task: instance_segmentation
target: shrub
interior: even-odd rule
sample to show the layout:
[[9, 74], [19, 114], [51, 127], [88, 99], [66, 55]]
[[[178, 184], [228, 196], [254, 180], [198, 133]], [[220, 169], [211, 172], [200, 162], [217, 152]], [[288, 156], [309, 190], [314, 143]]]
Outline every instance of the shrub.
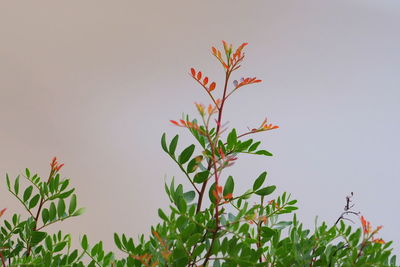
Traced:
[[[63, 166], [55, 158], [51, 161], [49, 178], [44, 179], [26, 169], [25, 174], [17, 177], [12, 181], [6, 176], [7, 188], [27, 211], [27, 217], [17, 214], [12, 215], [10, 221], [4, 220], [0, 235], [0, 256], [2, 266], [123, 266], [396, 266], [396, 258], [391, 253], [390, 242], [386, 243], [376, 236], [381, 227], [374, 228], [357, 212], [353, 211], [352, 194], [346, 198], [345, 210], [334, 224], [317, 223], [313, 231], [305, 229], [294, 213], [297, 201], [285, 192], [278, 196], [274, 194], [276, 187], [267, 181], [267, 171], [254, 178], [253, 186], [247, 190], [235, 189], [235, 178], [226, 174], [226, 170], [235, 163], [242, 154], [271, 157], [271, 153], [261, 146], [261, 142], [250, 138], [258, 133], [267, 132], [279, 128], [265, 120], [258, 126], [240, 134], [235, 128], [229, 129], [223, 122], [223, 111], [230, 97], [241, 88], [262, 81], [253, 76], [230, 82], [233, 74], [243, 64], [245, 43], [234, 49], [224, 41], [222, 52], [212, 46], [212, 54], [223, 67], [225, 79], [223, 85], [219, 86], [200, 71], [192, 68], [189, 74], [204, 90], [210, 99], [210, 105], [196, 104], [198, 119], [185, 115], [181, 120], [171, 120], [172, 124], [182, 128], [194, 137], [195, 143], [183, 148], [179, 143], [179, 134], [170, 139], [163, 133], [161, 140], [161, 147], [180, 169], [183, 175], [190, 183], [190, 189], [172, 179], [165, 187], [170, 203], [168, 212], [159, 208], [158, 214], [162, 222], [151, 228], [151, 234], [146, 238], [143, 234], [136, 242], [124, 234], [114, 234], [115, 246], [127, 255], [119, 260], [113, 252], [106, 253], [101, 242], [90, 246], [86, 235], [82, 237], [80, 250], [71, 247], [71, 235], [62, 233], [50, 234], [45, 231], [47, 226], [83, 214], [83, 208], [78, 209], [76, 196], [69, 179], [62, 179], [59, 172]], [[358, 223], [346, 223], [351, 217], [359, 219], [361, 227], [355, 227]], [[28, 185], [23, 190], [21, 180]], [[2, 209], [0, 217], [4, 214]]]

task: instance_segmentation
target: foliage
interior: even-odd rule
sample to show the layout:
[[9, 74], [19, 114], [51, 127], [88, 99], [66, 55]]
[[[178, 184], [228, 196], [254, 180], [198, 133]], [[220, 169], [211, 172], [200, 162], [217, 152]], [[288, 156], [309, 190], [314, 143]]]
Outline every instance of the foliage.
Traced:
[[[76, 196], [69, 179], [62, 179], [59, 173], [62, 165], [54, 158], [51, 165], [49, 177], [45, 180], [26, 169], [25, 174], [12, 180], [6, 176], [7, 188], [27, 211], [27, 218], [15, 213], [10, 221], [4, 219], [0, 234], [0, 256], [2, 266], [185, 266], [387, 266], [396, 266], [396, 258], [391, 253], [391, 243], [375, 237], [381, 227], [373, 230], [370, 223], [352, 209], [351, 196], [346, 197], [345, 210], [333, 225], [315, 223], [315, 230], [306, 230], [294, 214], [297, 201], [285, 192], [280, 195], [274, 194], [276, 187], [267, 181], [267, 171], [254, 178], [253, 186], [247, 190], [235, 189], [235, 178], [226, 173], [242, 154], [251, 154], [257, 156], [273, 156], [270, 152], [261, 146], [261, 142], [248, 137], [279, 128], [264, 120], [259, 126], [240, 134], [235, 128], [229, 129], [223, 122], [224, 107], [231, 95], [244, 86], [262, 82], [255, 77], [241, 78], [230, 83], [231, 77], [240, 67], [244, 59], [243, 50], [248, 43], [241, 44], [236, 50], [223, 41], [223, 52], [212, 46], [212, 54], [223, 67], [225, 80], [222, 86], [218, 86], [200, 71], [191, 68], [189, 75], [204, 89], [212, 104], [206, 105], [195, 103], [200, 118], [194, 119], [185, 116], [179, 120], [171, 120], [171, 124], [184, 128], [194, 137], [195, 143], [185, 147], [179, 144], [179, 134], [170, 139], [163, 133], [161, 140], [161, 148], [175, 162], [191, 185], [189, 189], [172, 179], [165, 187], [170, 203], [168, 212], [159, 208], [158, 214], [162, 222], [151, 228], [151, 234], [147, 238], [143, 235], [136, 241], [123, 234], [113, 234], [116, 247], [127, 255], [119, 260], [113, 252], [104, 252], [102, 241], [91, 246], [86, 235], [81, 239], [81, 249], [72, 249], [71, 244], [71, 235], [62, 233], [50, 234], [45, 231], [47, 226], [82, 214], [84, 209], [78, 209]], [[361, 228], [344, 222], [350, 220], [348, 216], [360, 217]], [[2, 209], [0, 217], [4, 214]]]

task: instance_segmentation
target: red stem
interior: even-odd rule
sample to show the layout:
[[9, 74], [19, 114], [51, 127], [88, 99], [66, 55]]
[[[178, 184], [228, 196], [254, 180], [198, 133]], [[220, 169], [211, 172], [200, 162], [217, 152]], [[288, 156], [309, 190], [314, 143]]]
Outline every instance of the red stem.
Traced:
[[[220, 108], [219, 107], [219, 112], [217, 122], [217, 126], [215, 140], [215, 145], [218, 141], [218, 138], [221, 127], [222, 121], [222, 116], [224, 104], [226, 99], [226, 95], [228, 84], [229, 78], [231, 73], [229, 69], [227, 69], [225, 77], [225, 81], [223, 95]], [[208, 251], [205, 258], [203, 265], [204, 267], [208, 263], [214, 243], [217, 236], [217, 233], [219, 229], [219, 206], [217, 202], [216, 204], [215, 211], [216, 227], [215, 231], [214, 231], [209, 250]], [[214, 144], [210, 138], [208, 137], [211, 148], [212, 157], [211, 162], [213, 164], [215, 180], [216, 190], [218, 189], [219, 183], [218, 170], [216, 164], [215, 153], [215, 149]], [[204, 184], [208, 182], [206, 180], [203, 184], [204, 189], [205, 189], [205, 185]], [[202, 191], [204, 195], [203, 187]], [[199, 200], [200, 202], [200, 198], [199, 196]], [[202, 200], [202, 195], [201, 198]]]
[[6, 267], [5, 259], [3, 254], [1, 253], [3, 252], [0, 252], [0, 256], [2, 264], [3, 267]]

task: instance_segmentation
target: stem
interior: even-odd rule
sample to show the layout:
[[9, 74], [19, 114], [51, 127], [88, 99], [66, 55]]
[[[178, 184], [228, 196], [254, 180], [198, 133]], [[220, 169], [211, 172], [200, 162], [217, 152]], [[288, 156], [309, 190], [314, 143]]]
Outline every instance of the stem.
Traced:
[[[261, 248], [262, 244], [261, 243], [261, 230], [262, 220], [259, 220], [259, 221], [257, 225], [257, 238], [258, 242], [257, 243], [257, 247], [258, 249]], [[262, 211], [263, 210], [264, 196], [261, 196], [260, 205], [260, 211]], [[259, 262], [262, 263], [262, 256], [260, 256]]]
[[3, 254], [1, 253], [3, 252], [0, 252], [0, 256], [2, 264], [3, 267], [6, 267], [5, 259]]
[[27, 205], [26, 207], [26, 205], [20, 197], [12, 191], [10, 189], [9, 192], [17, 198], [25, 208], [32, 217], [35, 217], [31, 211], [29, 209]]
[[[207, 180], [203, 182], [199, 195], [199, 197], [196, 210], [196, 214], [197, 214], [201, 211], [201, 207], [203, 199], [203, 198], [207, 184], [209, 179], [207, 179]], [[211, 159], [208, 163], [208, 165], [207, 170], [210, 171], [212, 165], [211, 164]]]
[[209, 250], [208, 250], [206, 255], [205, 258], [205, 259], [202, 266], [207, 266], [207, 264], [210, 258], [213, 246], [216, 239], [218, 229], [218, 225], [215, 231], [214, 231], [212, 239]]
[[217, 122], [216, 139], [217, 139], [219, 134], [222, 118], [222, 114], [224, 105], [226, 98], [227, 87], [229, 79], [231, 73], [228, 71], [226, 72], [225, 81], [223, 95], [221, 105], [219, 109], [218, 119]]
[[101, 267], [100, 263], [94, 259], [94, 257], [89, 253], [85, 250], [84, 253], [89, 256], [92, 260], [94, 262], [95, 262], [96, 265], [100, 267]]
[[[215, 138], [215, 144], [208, 135], [207, 137], [209, 140], [212, 155], [212, 159], [210, 161], [214, 170], [215, 181], [216, 189], [217, 190], [219, 185], [218, 180], [219, 182], [218, 170], [216, 165], [216, 161], [215, 157], [216, 153], [215, 149], [215, 145], [218, 141], [219, 134], [221, 127], [223, 109], [224, 105], [230, 73], [229, 69], [225, 76], [225, 81], [223, 95], [221, 105], [218, 110], [219, 111], [218, 116], [217, 122], [217, 126]], [[210, 258], [213, 246], [215, 242], [219, 228], [219, 202], [216, 203], [215, 212], [216, 228], [213, 234], [212, 240], [204, 261], [203, 266], [206, 266]], [[204, 182], [202, 189], [204, 196], [204, 191], [206, 186], [206, 182]], [[197, 207], [200, 209], [201, 205]]]
[[75, 216], [70, 215], [70, 216], [63, 217], [62, 219], [58, 219], [47, 224], [42, 225], [41, 227], [37, 227], [36, 230], [37, 231], [38, 231], [48, 226], [53, 224], [64, 220]]
[[[40, 203], [38, 209], [36, 216], [34, 217], [35, 225], [33, 231], [37, 231], [38, 230], [37, 226], [40, 214], [43, 206], [46, 201], [44, 197], [44, 195], [41, 195]], [[48, 184], [53, 176], [57, 171], [56, 171], [52, 168], [50, 172], [49, 177], [47, 182]], [[26, 253], [27, 258], [30, 254], [31, 252], [31, 245], [29, 244], [27, 250], [27, 255]]]
[[197, 193], [201, 193], [200, 192], [196, 186], [193, 181], [185, 170], [182, 166], [175, 158], [176, 157], [172, 157], [172, 158], [177, 164], [183, 173], [185, 174], [189, 181], [192, 185], [196, 191]]

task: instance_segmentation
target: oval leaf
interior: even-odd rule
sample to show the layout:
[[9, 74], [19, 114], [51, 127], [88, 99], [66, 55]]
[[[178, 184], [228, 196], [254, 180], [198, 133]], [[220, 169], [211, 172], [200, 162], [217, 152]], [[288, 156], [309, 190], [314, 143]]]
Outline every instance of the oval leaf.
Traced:
[[261, 189], [255, 192], [257, 195], [264, 196], [268, 195], [274, 192], [276, 188], [276, 186], [272, 185], [274, 186], [268, 186]]
[[184, 164], [185, 163], [189, 160], [193, 153], [195, 148], [195, 145], [192, 144], [183, 150], [181, 154], [179, 156], [178, 161], [180, 164]]

